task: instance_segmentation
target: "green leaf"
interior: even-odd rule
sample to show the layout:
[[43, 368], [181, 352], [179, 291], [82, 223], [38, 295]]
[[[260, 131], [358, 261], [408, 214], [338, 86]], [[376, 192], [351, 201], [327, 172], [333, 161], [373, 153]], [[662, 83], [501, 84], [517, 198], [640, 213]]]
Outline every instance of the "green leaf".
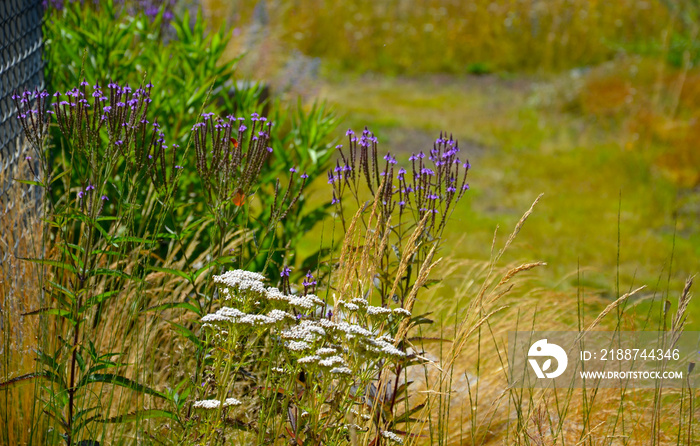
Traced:
[[59, 353], [57, 353], [57, 357], [55, 358], [48, 355], [39, 350], [37, 353], [37, 361], [49, 367], [52, 371], [57, 371], [59, 367], [58, 361], [58, 357]]
[[71, 302], [75, 300], [75, 295], [72, 291], [57, 283], [50, 280], [49, 279], [49, 284], [63, 294], [70, 298]]
[[192, 331], [185, 327], [172, 321], [164, 320], [173, 326], [175, 330], [186, 338], [190, 340], [194, 345], [198, 347], [201, 345], [201, 341]]
[[44, 187], [44, 185], [40, 182], [27, 180], [15, 179], [13, 180], [15, 181], [22, 184], [32, 185], [40, 187]]
[[169, 274], [175, 275], [184, 279], [191, 283], [195, 281], [190, 277], [190, 275], [182, 271], [177, 270], [175, 269], [159, 267], [151, 266], [148, 270], [159, 272], [163, 272]]
[[120, 293], [123, 290], [113, 290], [111, 291], [107, 291], [99, 294], [88, 299], [85, 303], [78, 311], [79, 314], [81, 314], [85, 311], [93, 306], [103, 302], [108, 299]]
[[419, 341], [423, 343], [430, 342], [453, 342], [452, 340], [443, 338], [435, 337], [416, 336], [414, 337], [410, 337], [406, 339], [411, 342], [415, 342]]
[[22, 316], [28, 316], [41, 314], [56, 315], [64, 318], [74, 323], [76, 321], [72, 317], [68, 317], [72, 314], [69, 310], [67, 310], [56, 308], [52, 308], [47, 307], [35, 310], [26, 313], [22, 313]]
[[141, 311], [144, 312], [160, 311], [173, 308], [180, 308], [189, 310], [193, 312], [198, 315], [201, 315], [201, 310], [194, 305], [188, 302], [169, 302], [150, 307]]
[[12, 387], [16, 385], [23, 384], [29, 381], [31, 381], [37, 378], [43, 378], [61, 385], [61, 381], [58, 376], [51, 372], [46, 370], [37, 372], [22, 375], [0, 383], [0, 389]]
[[425, 402], [417, 405], [408, 411], [398, 417], [394, 419], [393, 423], [396, 424], [418, 421], [411, 418], [411, 416], [425, 407]]
[[55, 177], [51, 179], [51, 183], [55, 183], [56, 182], [64, 176], [70, 173], [71, 169], [67, 169]]
[[89, 374], [81, 379], [79, 383], [74, 387], [79, 388], [92, 383], [107, 383], [127, 388], [140, 393], [147, 394], [165, 399], [168, 399], [164, 394], [132, 380], [122, 376], [113, 374]]
[[154, 243], [154, 241], [146, 239], [140, 237], [130, 236], [120, 236], [120, 237], [113, 238], [112, 243], [120, 243], [129, 242], [145, 244], [150, 244]]
[[416, 325], [430, 324], [434, 323], [434, 321], [426, 317], [424, 317], [429, 315], [433, 312], [428, 312], [411, 318], [411, 324]]

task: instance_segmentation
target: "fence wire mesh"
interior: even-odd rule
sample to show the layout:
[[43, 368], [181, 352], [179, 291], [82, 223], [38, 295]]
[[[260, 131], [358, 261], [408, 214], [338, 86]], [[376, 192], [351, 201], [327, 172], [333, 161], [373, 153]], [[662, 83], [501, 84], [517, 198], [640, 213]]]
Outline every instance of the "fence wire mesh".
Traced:
[[[19, 205], [18, 201], [32, 200], [35, 204], [38, 199], [38, 191], [22, 186], [22, 192], [17, 194], [13, 187], [13, 178], [26, 175], [25, 158], [30, 147], [25, 143], [12, 94], [44, 87], [42, 50], [43, 46], [42, 31], [43, 9], [42, 0], [0, 0], [0, 179], [0, 214], [5, 214], [11, 209]], [[5, 261], [15, 247], [3, 246], [0, 250], [0, 260]], [[35, 212], [39, 206], [21, 206], [27, 212]], [[21, 234], [14, 234], [16, 242], [21, 238]], [[19, 220], [27, 220], [28, 215]]]

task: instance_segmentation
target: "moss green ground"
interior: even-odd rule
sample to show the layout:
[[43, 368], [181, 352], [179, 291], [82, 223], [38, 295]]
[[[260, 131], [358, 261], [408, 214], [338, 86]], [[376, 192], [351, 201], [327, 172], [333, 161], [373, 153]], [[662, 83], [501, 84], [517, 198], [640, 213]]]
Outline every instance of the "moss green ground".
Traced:
[[[619, 286], [622, 293], [640, 285], [647, 285], [646, 295], [664, 296], [668, 289], [674, 305], [687, 276], [700, 271], [700, 236], [696, 212], [683, 212], [688, 193], [673, 184], [664, 171], [655, 165], [658, 154], [635, 148], [615, 122], [556, 107], [558, 91], [550, 87], [563, 84], [560, 79], [507, 78], [492, 76], [398, 78], [342, 76], [321, 84], [316, 96], [329, 100], [344, 117], [343, 128], [362, 129], [366, 124], [379, 137], [380, 149], [398, 154], [405, 160], [411, 151], [427, 150], [442, 129], [453, 133], [471, 160], [471, 190], [454, 215], [446, 234], [452, 242], [445, 245], [444, 253], [464, 259], [488, 260], [496, 226], [501, 245], [518, 220], [540, 193], [545, 194], [503, 261], [544, 261], [549, 265], [535, 273], [543, 288], [576, 294], [577, 270], [581, 270], [581, 286], [610, 298], [615, 297], [619, 255]], [[689, 329], [700, 329], [700, 301], [691, 304]], [[307, 239], [309, 249], [319, 245], [321, 231], [314, 231]], [[329, 199], [322, 183], [314, 193], [319, 201]]]

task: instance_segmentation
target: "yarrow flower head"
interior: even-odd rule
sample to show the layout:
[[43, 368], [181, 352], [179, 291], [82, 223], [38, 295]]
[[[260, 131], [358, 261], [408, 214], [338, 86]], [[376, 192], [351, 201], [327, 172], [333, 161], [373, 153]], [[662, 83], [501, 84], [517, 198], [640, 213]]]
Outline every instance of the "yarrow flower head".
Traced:
[[[234, 379], [248, 381], [251, 376], [269, 379], [277, 387], [287, 379], [295, 377], [307, 386], [309, 395], [320, 393], [321, 398], [328, 398], [327, 389], [353, 394], [352, 385], [356, 389], [366, 389], [378, 376], [370, 372], [378, 362], [404, 364], [409, 353], [403, 350], [405, 343], [395, 343], [393, 334], [404, 317], [410, 316], [410, 311], [400, 308], [391, 309], [386, 305], [370, 305], [368, 296], [355, 298], [348, 302], [333, 296], [334, 306], [306, 290], [298, 294], [271, 286], [263, 288], [264, 276], [250, 271], [234, 270], [213, 277], [218, 287], [217, 310], [200, 319], [205, 347], [215, 361], [247, 361], [246, 372], [219, 375], [217, 371], [205, 372], [203, 385], [194, 407], [205, 410], [220, 410], [225, 406], [241, 404], [236, 398], [228, 402], [201, 396], [213, 387], [231, 389], [229, 395], [241, 388], [228, 380]], [[304, 418], [302, 409], [311, 407], [302, 402], [292, 404], [297, 422]], [[309, 270], [303, 278], [304, 287], [317, 286], [317, 280]], [[267, 355], [264, 366], [259, 367], [249, 360], [257, 354]], [[382, 435], [387, 440], [398, 443], [404, 441], [397, 435], [390, 432]], [[280, 274], [284, 280], [290, 275], [291, 267], [285, 265]], [[365, 420], [358, 411], [358, 419]]]
[[[221, 401], [214, 399], [207, 400], [199, 400], [194, 402], [193, 407], [208, 410], [213, 410], [218, 408], [222, 405]], [[226, 398], [223, 403], [223, 407], [227, 407], [231, 406], [240, 405], [241, 403], [238, 399], [234, 398]]]

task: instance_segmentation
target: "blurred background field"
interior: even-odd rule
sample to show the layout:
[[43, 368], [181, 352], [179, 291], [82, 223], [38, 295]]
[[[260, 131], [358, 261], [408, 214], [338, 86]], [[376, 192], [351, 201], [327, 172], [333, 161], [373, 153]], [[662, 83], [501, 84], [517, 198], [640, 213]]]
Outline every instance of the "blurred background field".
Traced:
[[[154, 80], [154, 107], [167, 134], [186, 148], [190, 128], [204, 109], [248, 115], [252, 110], [266, 114], [278, 124], [272, 131], [273, 153], [250, 200], [256, 224], [271, 219], [264, 211], [274, 195], [274, 179], [292, 177], [290, 165], [311, 176], [289, 218], [272, 226], [277, 238], [266, 247], [237, 236], [227, 252], [252, 256], [244, 268], [264, 272], [276, 280], [285, 266], [293, 266], [292, 282], [313, 269], [325, 293], [334, 291], [330, 278], [338, 257], [318, 245], [346, 248], [324, 171], [335, 163], [334, 145], [347, 143], [346, 129], [370, 128], [379, 139], [380, 156], [389, 151], [404, 165], [411, 153], [430, 150], [442, 131], [454, 136], [471, 163], [468, 191], [444, 231], [439, 263], [419, 297], [416, 312], [435, 311], [428, 335], [439, 337], [423, 351], [434, 362], [447, 365], [444, 373], [428, 372], [418, 381], [440, 401], [425, 410], [435, 416], [440, 444], [486, 444], [518, 440], [523, 444], [591, 444], [656, 444], [683, 444], [680, 434], [695, 435], [693, 393], [650, 391], [520, 391], [508, 385], [504, 334], [524, 326], [537, 330], [625, 330], [666, 328], [669, 317], [688, 314], [687, 330], [700, 330], [700, 304], [679, 297], [686, 278], [700, 271], [700, 134], [700, 5], [694, 0], [493, 0], [354, 1], [302, 0], [104, 0], [92, 2], [49, 0], [56, 10], [44, 20], [47, 86], [63, 92], [84, 80], [140, 83], [146, 74]], [[177, 248], [163, 257], [148, 257], [160, 273], [152, 290], [116, 301], [106, 325], [125, 340], [101, 339], [96, 321], [93, 334], [107, 352], [116, 344], [136, 364], [156, 351], [163, 353], [141, 370], [123, 372], [161, 389], [186, 381], [186, 349], [167, 321], [136, 314], [160, 299], [196, 299], [198, 285], [183, 283], [182, 276], [203, 272], [224, 252], [223, 235], [217, 252], [213, 224], [190, 220], [188, 212], [206, 208], [190, 151], [176, 201], [181, 204], [168, 218], [188, 243], [182, 259]], [[26, 325], [24, 338], [3, 330], [4, 379], [32, 369], [37, 328], [18, 315], [33, 309], [41, 290], [29, 278], [35, 269], [17, 269], [8, 262], [2, 271], [15, 281], [1, 282], [3, 295], [19, 289], [13, 329]], [[13, 390], [0, 408], [6, 427], [5, 444], [27, 435], [25, 412], [35, 403], [34, 394]], [[101, 428], [103, 437], [129, 439], [128, 420], [117, 428]], [[508, 237], [540, 193], [541, 199], [515, 239]], [[610, 306], [618, 297], [644, 284], [646, 288], [619, 307]], [[202, 315], [172, 312], [194, 328]], [[142, 403], [137, 400], [120, 404], [131, 411]], [[13, 228], [19, 220], [8, 218], [0, 227]], [[140, 429], [171, 427], [155, 422]], [[259, 257], [260, 245], [273, 254]], [[55, 195], [72, 191], [70, 182]], [[154, 337], [143, 343], [140, 330]]]
[[[548, 262], [536, 275], [542, 287], [573, 297], [579, 276], [583, 287], [606, 297], [643, 283], [649, 286], [648, 295], [682, 287], [684, 278], [700, 270], [700, 120], [700, 83], [697, 5], [693, 1], [671, 0], [601, 2], [584, 0], [520, 1], [358, 1], [336, 2], [314, 0], [245, 2], [205, 0], [201, 3], [212, 27], [229, 27], [233, 35], [228, 55], [246, 54], [238, 67], [242, 75], [269, 82], [277, 92], [303, 96], [307, 105], [317, 99], [328, 100], [344, 119], [341, 128], [362, 129], [366, 124], [378, 136], [381, 148], [406, 159], [412, 151], [429, 149], [441, 130], [451, 132], [467, 150], [472, 165], [470, 201], [461, 206], [448, 228], [450, 238], [461, 240], [445, 248], [445, 253], [463, 259], [487, 260], [496, 226], [511, 228], [539, 193], [546, 194], [509, 254], [511, 260]], [[316, 183], [315, 201], [330, 201], [329, 190], [322, 181]], [[700, 330], [700, 306], [691, 306], [692, 327]], [[321, 230], [308, 235], [309, 251], [318, 245]], [[452, 297], [449, 287], [444, 288], [445, 299]]]

